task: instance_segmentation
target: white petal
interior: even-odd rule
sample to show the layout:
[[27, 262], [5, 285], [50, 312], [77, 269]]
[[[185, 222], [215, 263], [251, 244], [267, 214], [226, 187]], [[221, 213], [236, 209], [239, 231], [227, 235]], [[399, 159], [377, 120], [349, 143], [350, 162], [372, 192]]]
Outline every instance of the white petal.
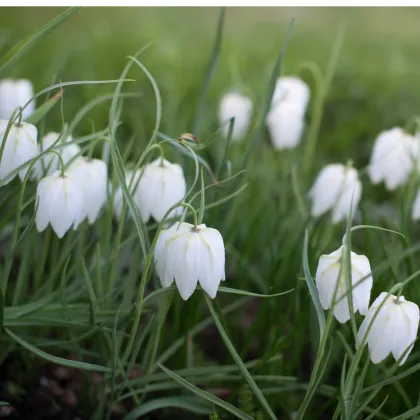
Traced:
[[393, 129], [381, 132], [378, 136], [374, 145], [370, 162], [368, 169], [368, 173], [371, 179], [372, 183], [377, 183], [383, 180], [388, 190], [392, 191], [398, 187], [406, 183], [413, 168], [414, 164], [413, 158], [414, 138], [406, 133], [398, 126]]
[[320, 216], [329, 210], [333, 208], [337, 200], [345, 178], [345, 169], [344, 165], [338, 164], [326, 165], [323, 169], [322, 169], [309, 193], [309, 195], [312, 201], [312, 205], [311, 214], [315, 217]]
[[[9, 119], [14, 111], [17, 107], [22, 107], [34, 96], [33, 87], [30, 81], [25, 79], [19, 79], [15, 80], [11, 79], [4, 79], [0, 81], [0, 119]], [[23, 111], [23, 119], [25, 119], [32, 114], [35, 109], [35, 101], [32, 101]]]
[[252, 102], [249, 98], [237, 93], [232, 92], [224, 95], [221, 99], [219, 106], [219, 122], [222, 127], [222, 133], [224, 137], [228, 137], [229, 127], [229, 121], [234, 118], [232, 137], [232, 141], [240, 141], [245, 137], [250, 127], [252, 115]]
[[200, 241], [199, 240], [200, 254], [199, 281], [201, 286], [212, 299], [216, 296], [218, 288], [222, 279], [224, 276], [225, 254], [223, 239], [221, 235], [216, 229], [207, 228], [199, 229], [199, 233]]
[[273, 145], [277, 149], [286, 149], [295, 148], [300, 142], [303, 133], [304, 125], [304, 119], [300, 109], [297, 109], [286, 101], [287, 102], [282, 102], [273, 109], [269, 114], [267, 118], [267, 123]]
[[359, 310], [360, 314], [366, 315], [368, 311], [371, 291], [373, 283], [370, 264], [368, 258], [362, 255], [358, 255], [353, 252], [351, 253], [352, 273], [353, 295], [353, 300], [355, 311]]
[[45, 230], [49, 223], [49, 204], [45, 196], [45, 191], [48, 184], [52, 181], [51, 177], [47, 177], [42, 179], [38, 184], [37, 189], [37, 195], [36, 208], [37, 208], [35, 220], [36, 226], [38, 231], [41, 232]]
[[186, 300], [192, 295], [196, 288], [198, 282], [199, 270], [200, 265], [202, 262], [200, 258], [200, 251], [199, 244], [200, 240], [198, 232], [190, 232], [188, 233], [184, 233], [178, 242], [181, 242], [181, 248], [184, 253], [184, 258], [183, 263], [180, 264], [179, 270], [176, 274], [175, 279], [178, 289], [182, 298]]
[[[316, 283], [321, 305], [324, 310], [329, 309], [331, 306], [340, 271], [340, 261], [342, 250], [342, 246], [340, 249], [329, 255], [323, 255], [320, 257], [316, 273]], [[339, 296], [337, 290], [336, 301]]]
[[346, 168], [345, 177], [345, 183], [341, 186], [339, 194], [336, 202], [333, 209], [332, 218], [332, 223], [338, 223], [344, 219], [349, 217], [351, 207], [354, 214], [360, 200], [362, 191], [362, 187], [361, 183], [358, 179], [357, 171], [353, 168]]
[[392, 322], [392, 318], [389, 314], [388, 304], [385, 304], [383, 308], [382, 308], [374, 321], [369, 334], [369, 338], [368, 342], [370, 351], [370, 357], [373, 363], [376, 364], [384, 360], [392, 351], [394, 335], [397, 331], [394, 330], [394, 326]]
[[398, 325], [398, 340], [397, 337], [394, 343], [393, 355], [396, 361], [405, 353], [405, 355], [399, 363], [400, 366], [406, 361], [414, 345], [417, 336], [417, 332], [419, 324], [419, 307], [414, 303], [406, 301], [397, 304], [400, 314], [400, 325]]
[[[178, 165], [173, 165], [167, 161], [159, 159], [147, 165], [144, 170], [144, 174], [140, 181], [137, 193], [138, 204], [144, 220], [147, 221], [150, 213], [157, 222], [161, 221], [166, 213], [171, 207], [184, 198], [186, 191], [186, 184], [184, 176]], [[183, 208], [179, 208], [173, 214], [179, 214]]]
[[[2, 157], [0, 161], [0, 179], [3, 179], [23, 164], [36, 157], [38, 153], [37, 136], [37, 130], [35, 126], [27, 123], [16, 124], [12, 125], [7, 137], [5, 139], [5, 132], [9, 121], [0, 121], [0, 133], [1, 145], [5, 142]], [[21, 179], [23, 179], [29, 168], [28, 167], [19, 172]]]
[[276, 107], [280, 102], [286, 101], [295, 105], [293, 106], [300, 107], [302, 115], [304, 114], [310, 98], [310, 91], [308, 85], [301, 79], [297, 77], [293, 76], [283, 76], [277, 80], [271, 104], [272, 108]]

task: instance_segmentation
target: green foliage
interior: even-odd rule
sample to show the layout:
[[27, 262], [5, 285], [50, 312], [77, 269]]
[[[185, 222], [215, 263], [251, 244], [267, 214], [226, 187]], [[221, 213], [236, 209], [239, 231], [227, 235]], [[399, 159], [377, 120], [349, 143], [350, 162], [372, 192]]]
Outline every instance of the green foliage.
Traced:
[[[367, 351], [354, 349], [354, 333], [362, 318], [352, 313], [350, 323], [337, 325], [332, 314], [322, 310], [313, 278], [319, 256], [339, 247], [346, 232], [347, 258], [351, 249], [369, 257], [375, 279], [371, 297], [403, 286], [406, 299], [419, 303], [419, 228], [410, 218], [410, 208], [420, 180], [415, 175], [408, 186], [390, 194], [381, 186], [371, 186], [364, 172], [375, 136], [383, 129], [411, 124], [420, 104], [417, 9], [328, 9], [296, 11], [292, 29], [290, 9], [110, 9], [63, 10], [10, 8], [0, 12], [0, 68], [3, 77], [25, 77], [35, 82], [37, 110], [27, 121], [36, 124], [40, 137], [50, 130], [72, 135], [72, 143], [82, 146], [83, 152], [108, 161], [112, 191], [121, 186], [125, 202], [120, 221], [114, 221], [112, 192], [104, 211], [93, 226], [86, 223], [59, 240], [51, 229], [37, 233], [34, 220], [36, 183], [28, 178], [0, 186], [0, 405], [19, 406], [26, 385], [59, 364], [76, 377], [81, 388], [77, 409], [80, 418], [110, 419], [117, 407], [122, 418], [193, 416], [212, 419], [237, 418], [248, 419], [289, 418], [293, 412], [297, 419], [409, 419], [419, 417], [418, 382], [420, 367], [419, 343], [401, 368], [391, 358], [376, 366], [369, 362]], [[123, 175], [127, 168], [140, 168], [160, 153], [183, 166], [189, 190], [184, 204], [186, 221], [193, 221], [188, 205], [197, 211], [200, 221], [221, 231], [226, 245], [226, 280], [212, 302], [199, 287], [187, 303], [181, 300], [175, 286], [162, 290], [153, 266], [153, 250], [163, 223], [143, 222]], [[354, 223], [374, 228], [354, 232], [350, 224], [332, 225], [328, 216], [312, 220], [306, 195], [318, 171], [325, 163], [346, 162], [351, 158], [362, 174], [363, 198]], [[312, 94], [303, 140], [296, 150], [274, 152], [264, 126], [277, 74], [299, 74], [310, 85]], [[217, 115], [218, 100], [225, 91], [244, 87], [253, 100], [255, 112], [250, 133], [242, 144], [221, 137]], [[196, 135], [198, 145], [177, 140], [183, 132]], [[403, 232], [402, 237], [381, 230]], [[352, 272], [346, 260], [347, 280]]]

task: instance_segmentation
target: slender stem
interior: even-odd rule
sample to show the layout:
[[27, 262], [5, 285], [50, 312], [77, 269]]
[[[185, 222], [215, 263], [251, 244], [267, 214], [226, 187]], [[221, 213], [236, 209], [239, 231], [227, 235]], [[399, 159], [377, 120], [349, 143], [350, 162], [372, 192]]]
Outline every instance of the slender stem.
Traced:
[[134, 319], [131, 330], [128, 343], [122, 359], [122, 366], [124, 366], [131, 352], [138, 329], [144, 304], [144, 294], [150, 268], [152, 263], [154, 252], [159, 235], [162, 230], [166, 220], [169, 216], [171, 212], [179, 206], [189, 207], [193, 215], [195, 229], [197, 229], [197, 216], [195, 210], [190, 204], [184, 203], [177, 203], [168, 210], [159, 224], [151, 245], [150, 249], [147, 255], [143, 272], [140, 282], [140, 288], [134, 315]]
[[182, 206], [189, 208], [192, 213], [193, 217], [194, 230], [197, 231], [198, 222], [197, 221], [197, 215], [195, 210], [192, 205], [191, 205], [187, 203], [181, 203]]

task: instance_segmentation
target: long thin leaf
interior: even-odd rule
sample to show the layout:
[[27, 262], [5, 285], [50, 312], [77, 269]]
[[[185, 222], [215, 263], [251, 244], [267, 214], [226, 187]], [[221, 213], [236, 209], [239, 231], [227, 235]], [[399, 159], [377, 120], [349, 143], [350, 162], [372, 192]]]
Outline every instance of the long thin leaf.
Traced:
[[230, 404], [212, 394], [197, 387], [176, 374], [171, 371], [160, 364], [157, 365], [169, 376], [189, 390], [206, 400], [224, 409], [237, 417], [241, 419], [248, 420], [253, 420], [252, 417]]
[[44, 116], [51, 110], [60, 99], [61, 98], [63, 94], [63, 90], [61, 90], [51, 98], [49, 99], [42, 105], [35, 110], [35, 112], [25, 119], [25, 122], [32, 124], [36, 124], [41, 121]]
[[308, 232], [306, 229], [305, 234], [303, 252], [303, 269], [305, 278], [311, 297], [313, 303], [315, 307], [318, 319], [319, 326], [320, 332], [320, 337], [322, 337], [324, 333], [325, 329], [325, 317], [324, 312], [321, 305], [320, 300], [311, 275], [310, 272], [308, 258]]
[[13, 339], [23, 347], [29, 351], [33, 353], [39, 357], [52, 363], [72, 368], [98, 372], [111, 372], [110, 368], [98, 365], [82, 362], [70, 360], [54, 356], [47, 353], [34, 346], [15, 334], [10, 330], [6, 328], [6, 333]]
[[207, 294], [204, 294], [208, 306], [217, 328], [226, 346], [233, 358], [238, 367], [245, 379], [248, 383], [251, 389], [271, 419], [276, 420], [277, 418], [273, 411], [271, 409], [267, 401], [264, 396], [247, 369], [236, 350], [233, 344], [230, 340], [226, 333], [220, 320], [219, 319], [210, 299]]
[[179, 408], [196, 414], [209, 415], [211, 411], [210, 407], [201, 403], [194, 397], [182, 397], [178, 396], [176, 397], [167, 397], [155, 399], [151, 401], [145, 403], [135, 409], [125, 416], [123, 420], [134, 420], [140, 418], [145, 415], [151, 412], [164, 408]]
[[2, 72], [20, 58], [26, 53], [41, 39], [60, 25], [81, 8], [79, 7], [71, 7], [63, 13], [49, 22], [43, 27], [21, 41], [16, 44], [7, 54], [0, 59], [0, 73]]
[[224, 18], [225, 14], [225, 8], [221, 6], [220, 10], [215, 40], [209, 64], [207, 69], [206, 74], [205, 80], [201, 92], [199, 102], [197, 108], [197, 112], [194, 121], [192, 129], [192, 134], [197, 135], [198, 126], [204, 109], [205, 101], [208, 89], [218, 56], [220, 52], [222, 39]]

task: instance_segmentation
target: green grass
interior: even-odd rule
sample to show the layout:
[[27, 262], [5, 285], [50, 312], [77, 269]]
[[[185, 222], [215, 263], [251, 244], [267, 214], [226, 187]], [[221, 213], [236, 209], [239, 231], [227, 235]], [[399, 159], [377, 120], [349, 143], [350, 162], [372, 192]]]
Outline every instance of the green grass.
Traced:
[[[419, 9], [227, 8], [221, 50], [213, 70], [196, 134], [200, 145], [209, 145], [195, 150], [222, 179], [245, 168], [246, 174], [205, 191], [205, 205], [219, 204], [204, 211], [204, 223], [221, 231], [226, 245], [226, 288], [267, 295], [294, 290], [283, 296], [257, 298], [221, 290], [209, 306], [200, 289], [185, 303], [174, 291], [162, 291], [152, 265], [147, 273], [147, 257], [158, 226], [127, 219], [119, 226], [113, 219], [110, 205], [92, 228], [86, 225], [58, 240], [50, 229], [40, 234], [31, 223], [36, 185], [29, 181], [21, 198], [19, 180], [0, 189], [0, 272], [4, 292], [0, 301], [4, 329], [0, 339], [0, 379], [0, 398], [18, 407], [25, 399], [25, 391], [52, 363], [83, 370], [77, 412], [80, 417], [102, 419], [110, 415], [111, 401], [119, 405], [124, 418], [176, 418], [185, 418], [187, 410], [206, 419], [214, 409], [221, 418], [264, 418], [287, 418], [305, 402], [309, 407], [304, 419], [330, 419], [337, 410], [338, 418], [419, 418], [419, 347], [417, 343], [405, 366], [395, 369], [392, 359], [376, 366], [366, 362], [367, 354], [356, 353], [350, 323], [340, 325], [325, 312], [325, 335], [320, 337], [319, 320], [306, 283], [314, 276], [319, 256], [339, 248], [347, 224], [330, 226], [328, 217], [311, 221], [306, 194], [320, 168], [327, 163], [353, 161], [358, 170], [367, 165], [375, 136], [382, 130], [407, 123], [420, 109]], [[121, 120], [115, 136], [111, 133], [110, 173], [117, 184], [122, 165], [137, 162], [150, 143], [192, 131], [215, 39], [219, 9], [180, 8], [90, 9], [80, 10], [36, 45], [1, 77], [25, 77], [33, 81], [37, 91], [59, 82], [117, 80], [133, 54], [147, 46], [138, 59], [149, 71], [160, 92], [162, 105], [157, 107], [156, 90], [147, 74], [133, 61], [122, 90], [139, 96], [125, 98], [121, 113], [112, 98], [116, 83], [65, 86], [61, 110], [57, 104], [37, 126], [40, 132], [61, 131], [62, 119], [72, 127], [75, 140], [91, 135], [88, 147], [96, 140], [94, 154], [101, 157], [104, 130]], [[242, 167], [263, 114], [272, 73], [292, 17], [296, 17], [282, 67], [282, 74], [295, 74], [304, 62], [314, 62], [324, 73], [337, 36], [345, 24], [346, 33], [331, 87], [326, 97], [314, 156], [309, 165], [302, 165], [309, 130], [297, 150], [275, 153], [264, 130], [258, 139], [246, 167]], [[402, 189], [390, 195], [382, 186], [374, 187], [363, 177], [363, 196], [356, 222], [401, 231], [406, 238], [375, 230], [354, 231], [351, 240], [355, 252], [367, 255], [374, 271], [373, 298], [418, 271], [419, 229], [409, 218], [410, 191]], [[253, 98], [257, 116], [246, 142], [229, 146], [226, 157], [232, 168], [224, 164], [225, 143], [218, 133], [217, 110], [219, 97], [231, 87], [240, 86]], [[2, 8], [0, 15], [0, 55], [64, 10], [56, 9]], [[183, 165], [190, 188], [195, 176], [195, 164], [182, 147], [167, 142], [163, 145], [166, 157]], [[102, 95], [109, 95], [76, 125], [70, 123], [83, 107]], [[420, 302], [420, 289], [414, 279], [403, 293], [410, 301]], [[200, 210], [200, 183], [198, 179], [193, 206]], [[315, 108], [312, 100], [307, 115], [307, 128], [313, 120]], [[396, 216], [380, 213], [382, 203], [388, 203]], [[316, 86], [309, 72], [301, 73], [314, 92]], [[103, 372], [103, 380], [95, 386], [93, 371]], [[203, 170], [206, 187], [213, 183], [207, 171]], [[156, 126], [157, 111], [162, 113], [160, 127]], [[363, 318], [357, 314], [355, 320], [358, 326]], [[11, 363], [14, 375], [6, 374]], [[232, 194], [232, 200], [219, 202]]]

